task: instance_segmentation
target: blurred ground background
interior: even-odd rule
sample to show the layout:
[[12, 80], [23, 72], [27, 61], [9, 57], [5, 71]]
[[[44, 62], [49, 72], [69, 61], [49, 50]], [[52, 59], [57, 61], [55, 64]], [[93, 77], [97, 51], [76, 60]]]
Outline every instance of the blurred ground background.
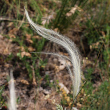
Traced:
[[[61, 110], [65, 109], [70, 110], [72, 106], [80, 110], [109, 110], [110, 106], [110, 84], [109, 80], [110, 74], [110, 0], [47, 0], [0, 0], [0, 110], [7, 110], [7, 104], [9, 97], [9, 90], [8, 86], [10, 70], [13, 70], [13, 74], [15, 79], [15, 84], [17, 99], [17, 110], [31, 110], [33, 109], [38, 110]], [[30, 16], [34, 22], [48, 29], [51, 29], [64, 35], [70, 38], [76, 44], [79, 49], [80, 53], [82, 57], [81, 61], [82, 75], [82, 86], [80, 92], [77, 97], [75, 101], [73, 101], [72, 96], [72, 87], [70, 78], [68, 72], [62, 59], [55, 56], [33, 53], [31, 52], [54, 52], [69, 57], [66, 51], [60, 46], [43, 38], [33, 31], [26, 20], [24, 10], [24, 6], [28, 11]], [[66, 62], [70, 65], [71, 66], [70, 62]]]

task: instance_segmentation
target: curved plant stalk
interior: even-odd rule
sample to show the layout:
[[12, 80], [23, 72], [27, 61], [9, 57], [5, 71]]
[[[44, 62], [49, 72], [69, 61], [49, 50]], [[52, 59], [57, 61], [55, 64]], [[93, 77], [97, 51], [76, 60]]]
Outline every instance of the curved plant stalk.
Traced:
[[58, 53], [46, 52], [31, 52], [34, 53], [42, 54], [53, 55], [59, 57], [64, 58], [65, 62], [67, 60], [71, 62], [72, 64], [71, 59], [70, 60], [67, 56], [58, 54]]
[[16, 107], [16, 96], [15, 91], [14, 80], [12, 70], [10, 72], [10, 77], [9, 86], [10, 94], [9, 105], [8, 106], [9, 110], [17, 110]]
[[80, 60], [79, 53], [74, 43], [74, 42], [71, 41], [71, 40], [64, 36], [59, 34], [59, 33], [56, 32], [52, 30], [44, 28], [34, 23], [30, 18], [26, 9], [25, 8], [25, 13], [28, 21], [31, 26], [35, 32], [36, 32], [43, 37], [58, 44], [62, 46], [66, 49], [70, 56], [70, 59], [72, 63], [73, 68], [73, 72], [72, 73], [69, 68], [69, 71], [72, 82], [73, 88], [73, 100], [77, 95], [78, 94], [80, 87], [81, 79], [81, 75]]

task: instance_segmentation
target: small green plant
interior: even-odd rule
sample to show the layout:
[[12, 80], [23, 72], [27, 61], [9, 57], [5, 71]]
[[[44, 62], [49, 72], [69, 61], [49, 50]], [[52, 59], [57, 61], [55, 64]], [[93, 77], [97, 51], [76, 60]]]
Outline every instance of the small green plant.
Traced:
[[104, 81], [100, 86], [95, 93], [90, 93], [92, 94], [86, 93], [89, 94], [89, 97], [88, 97], [84, 107], [81, 108], [81, 110], [109, 110], [110, 104], [109, 106], [110, 98], [110, 93], [109, 95], [110, 91], [109, 93], [110, 88], [109, 90], [110, 82], [106, 81]]
[[66, 15], [71, 9], [73, 7], [77, 4], [79, 7], [83, 8], [85, 5], [87, 1], [88, 0], [82, 0], [84, 1], [80, 0], [73, 0], [75, 1], [69, 0], [61, 0], [61, 8], [58, 10], [57, 8], [57, 14], [54, 20], [53, 19], [54, 28], [58, 28], [60, 31], [64, 31], [63, 30], [68, 28], [71, 24], [73, 21], [74, 20], [75, 20], [78, 15], [78, 11], [77, 11], [73, 14], [71, 15], [73, 16], [67, 17]]
[[56, 107], [57, 110], [63, 110], [63, 107], [61, 105], [57, 104]]

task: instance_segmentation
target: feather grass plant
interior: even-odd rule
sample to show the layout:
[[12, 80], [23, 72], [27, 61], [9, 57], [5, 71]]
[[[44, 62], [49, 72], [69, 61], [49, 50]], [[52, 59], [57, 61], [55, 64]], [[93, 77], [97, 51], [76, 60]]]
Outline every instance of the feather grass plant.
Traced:
[[9, 110], [17, 110], [16, 107], [16, 98], [15, 89], [14, 82], [13, 73], [11, 69], [10, 73], [10, 77], [9, 86], [10, 93], [10, 97], [8, 105]]
[[[60, 45], [66, 49], [70, 56], [69, 60], [71, 61], [73, 67], [73, 71], [70, 70], [69, 66], [67, 66], [67, 67], [69, 71], [72, 82], [73, 88], [73, 99], [75, 99], [75, 98], [79, 92], [80, 88], [81, 79], [81, 75], [80, 60], [80, 56], [77, 48], [75, 44], [68, 38], [52, 30], [48, 29], [42, 27], [37, 24], [34, 23], [30, 18], [26, 9], [25, 8], [25, 13], [28, 21], [31, 26], [35, 32], [36, 32], [41, 36], [51, 41]], [[58, 56], [61, 56], [57, 54], [55, 54]], [[52, 54], [54, 54], [53, 52]]]

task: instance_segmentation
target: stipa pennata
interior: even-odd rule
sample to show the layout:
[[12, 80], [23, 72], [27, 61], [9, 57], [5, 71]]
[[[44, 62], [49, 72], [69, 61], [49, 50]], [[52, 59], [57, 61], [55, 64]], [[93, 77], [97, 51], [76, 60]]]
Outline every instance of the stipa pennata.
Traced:
[[11, 69], [10, 73], [10, 77], [9, 86], [10, 93], [10, 97], [8, 105], [9, 110], [17, 110], [16, 107], [16, 99], [15, 88], [14, 84], [13, 71]]
[[[73, 99], [75, 99], [75, 98], [79, 92], [80, 88], [81, 79], [81, 75], [80, 60], [80, 56], [78, 50], [75, 45], [74, 42], [71, 41], [71, 40], [64, 36], [52, 30], [44, 28], [34, 23], [30, 18], [26, 9], [25, 8], [25, 13], [28, 21], [31, 26], [35, 32], [36, 32], [41, 36], [60, 45], [64, 47], [67, 51], [69, 55], [70, 56], [69, 61], [71, 61], [73, 68], [73, 73], [70, 69], [68, 65], [67, 68], [69, 71], [72, 82], [73, 88]], [[65, 59], [69, 59], [64, 56], [61, 56], [57, 54], [56, 55], [63, 58], [63, 59], [67, 58]], [[53, 52], [52, 54], [54, 54]]]

